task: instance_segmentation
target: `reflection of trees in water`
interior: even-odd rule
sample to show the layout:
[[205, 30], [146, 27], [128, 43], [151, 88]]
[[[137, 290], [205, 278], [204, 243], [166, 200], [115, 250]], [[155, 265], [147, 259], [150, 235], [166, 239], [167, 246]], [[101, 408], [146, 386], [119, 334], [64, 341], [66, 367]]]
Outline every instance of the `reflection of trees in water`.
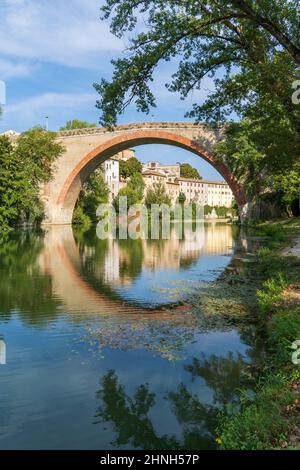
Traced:
[[17, 312], [25, 322], [37, 326], [46, 324], [57, 315], [57, 307], [59, 302], [52, 297], [52, 280], [50, 275], [41, 275], [40, 269], [38, 263], [38, 258], [44, 246], [43, 236], [43, 232], [34, 232], [21, 231], [1, 237], [0, 246], [0, 315], [9, 318], [13, 313]]
[[247, 353], [248, 358], [251, 365], [250, 367], [252, 375], [256, 377], [265, 366], [267, 356], [266, 345], [266, 338], [268, 334], [266, 330], [267, 326], [263, 324], [259, 323], [250, 327], [250, 326], [239, 329], [240, 341], [245, 344], [249, 346]]
[[108, 240], [100, 240], [95, 236], [94, 232], [94, 228], [88, 231], [84, 230], [84, 231], [77, 227], [73, 229], [74, 239], [79, 250], [82, 259], [84, 262], [86, 257], [89, 261], [92, 257], [99, 262], [99, 259], [103, 260], [108, 248]]
[[185, 446], [189, 449], [197, 449], [197, 447], [204, 448], [212, 447], [213, 437], [217, 423], [218, 408], [208, 404], [203, 404], [196, 395], [189, 392], [185, 384], [181, 383], [176, 392], [170, 392], [167, 397], [169, 401], [171, 408], [177, 419], [183, 428], [183, 434], [184, 438], [183, 447]]
[[150, 449], [206, 449], [214, 447], [214, 437], [217, 424], [217, 417], [220, 409], [226, 409], [228, 405], [236, 402], [238, 398], [238, 389], [251, 390], [254, 384], [248, 372], [248, 365], [242, 355], [229, 352], [226, 357], [213, 355], [206, 357], [204, 353], [198, 358], [194, 357], [189, 365], [184, 366], [185, 371], [190, 373], [193, 381], [200, 378], [204, 380], [205, 384], [212, 392], [211, 403], [203, 403], [198, 395], [191, 393], [188, 389], [187, 384], [180, 383], [175, 391], [171, 391], [164, 397], [165, 403], [173, 414], [181, 428], [181, 434], [160, 435], [150, 418], [157, 401], [155, 393], [150, 390], [149, 384], [143, 384], [136, 388], [132, 396], [127, 395], [124, 385], [120, 384], [115, 371], [111, 370], [101, 379], [101, 388], [96, 394], [101, 403], [96, 413], [96, 423], [113, 423], [115, 438], [112, 444], [117, 447], [129, 445], [135, 448]]
[[[176, 419], [180, 427], [180, 435], [171, 434], [159, 435], [159, 420], [157, 430], [151, 419], [157, 402], [156, 395], [150, 389], [149, 384], [143, 384], [137, 387], [132, 396], [128, 395], [124, 386], [120, 383], [114, 370], [109, 371], [101, 380], [101, 388], [96, 394], [101, 403], [96, 413], [96, 423], [109, 423], [113, 425], [115, 438], [112, 444], [117, 447], [129, 445], [134, 448], [151, 449], [204, 449], [215, 448], [214, 438], [220, 410], [231, 412], [231, 405], [238, 403], [239, 390], [243, 389], [249, 392], [254, 386], [254, 381], [249, 372], [249, 364], [242, 355], [228, 352], [226, 356], [211, 355], [207, 356], [203, 353], [198, 357], [194, 357], [190, 364], [184, 366], [184, 370], [191, 375], [192, 382], [201, 378], [212, 393], [212, 397], [208, 403], [203, 403], [199, 395], [191, 393], [186, 383], [180, 383], [175, 391], [168, 392], [164, 398], [164, 402]], [[162, 406], [160, 400], [158, 406]]]
[[235, 356], [232, 352], [228, 352], [226, 357], [211, 355], [208, 359], [203, 352], [199, 358], [193, 357], [192, 364], [185, 366], [185, 370], [191, 374], [193, 380], [200, 378], [204, 379], [208, 387], [212, 389], [214, 393], [213, 402], [225, 406], [226, 404], [235, 402], [238, 398], [239, 394], [238, 390], [242, 388], [245, 389], [251, 389], [253, 386], [253, 379], [250, 374], [249, 369], [249, 363], [245, 362], [245, 358], [239, 353]]
[[[169, 403], [179, 422], [183, 427], [182, 437], [178, 438], [174, 435], [159, 435], [153, 424], [149, 415], [156, 403], [155, 394], [150, 391], [148, 384], [143, 384], [138, 387], [132, 397], [128, 396], [123, 385], [119, 383], [116, 373], [111, 370], [101, 380], [101, 388], [97, 393], [97, 398], [102, 402], [96, 413], [96, 423], [108, 422], [113, 424], [116, 438], [112, 443], [117, 448], [130, 444], [135, 449], [141, 448], [149, 450], [178, 449], [197, 449], [213, 447], [212, 430], [208, 430], [206, 426], [215, 424], [215, 410], [210, 406], [201, 404], [197, 398], [191, 396], [183, 386], [179, 387], [178, 393], [171, 393], [166, 399]], [[192, 406], [191, 413], [187, 412], [188, 406]], [[194, 418], [192, 418], [192, 412], [194, 412]]]
[[93, 280], [101, 283], [101, 285], [107, 281], [110, 269], [115, 271], [111, 274], [119, 278], [120, 284], [124, 282], [131, 281], [137, 278], [141, 274], [144, 253], [141, 240], [101, 240], [96, 237], [94, 229], [84, 233], [74, 231], [75, 240], [79, 248], [81, 259], [81, 273], [93, 282]]
[[136, 279], [142, 271], [143, 260], [144, 256], [143, 248], [141, 240], [118, 240], [118, 244], [120, 248], [121, 257], [120, 262], [120, 276], [122, 280], [128, 278], [132, 280]]
[[102, 401], [102, 405], [98, 409], [96, 413], [97, 422], [113, 422], [116, 438], [112, 445], [119, 447], [130, 443], [135, 448], [155, 449], [170, 448], [175, 446], [174, 438], [165, 436], [159, 437], [156, 433], [152, 423], [148, 415], [149, 411], [155, 404], [155, 394], [151, 393], [147, 384], [139, 386], [132, 398], [126, 394], [124, 386], [120, 385], [117, 377], [114, 371], [110, 371], [103, 378], [101, 383], [102, 387], [97, 393], [97, 398]]

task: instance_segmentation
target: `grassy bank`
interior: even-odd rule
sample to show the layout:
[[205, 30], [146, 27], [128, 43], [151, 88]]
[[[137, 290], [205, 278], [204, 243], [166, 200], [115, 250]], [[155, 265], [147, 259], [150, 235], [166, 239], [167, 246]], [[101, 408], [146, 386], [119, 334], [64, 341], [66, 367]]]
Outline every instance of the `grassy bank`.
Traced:
[[292, 359], [293, 350], [291, 346], [295, 340], [300, 340], [300, 258], [283, 256], [280, 251], [284, 246], [289, 246], [296, 235], [300, 236], [300, 219], [268, 224], [262, 224], [254, 229], [254, 234], [262, 237], [262, 242], [256, 253], [255, 260], [252, 266], [252, 276], [255, 275], [256, 282], [259, 286], [252, 295], [252, 311], [255, 315], [258, 327], [264, 331], [266, 346], [266, 360], [260, 372], [256, 393], [252, 398], [241, 392], [239, 411], [229, 416], [221, 416], [218, 430], [218, 441], [221, 449], [239, 449], [243, 450], [270, 449], [300, 449], [300, 365], [293, 364]]

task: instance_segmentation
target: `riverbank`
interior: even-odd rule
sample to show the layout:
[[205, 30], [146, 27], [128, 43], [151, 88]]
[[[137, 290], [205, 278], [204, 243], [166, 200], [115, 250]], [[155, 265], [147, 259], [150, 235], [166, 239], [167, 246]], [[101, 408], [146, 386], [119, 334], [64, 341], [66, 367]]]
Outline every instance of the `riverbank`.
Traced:
[[259, 285], [259, 289], [250, 289], [248, 303], [252, 303], [252, 309], [244, 305], [246, 312], [254, 316], [257, 327], [262, 331], [265, 339], [266, 351], [264, 364], [259, 367], [256, 393], [253, 397], [247, 396], [246, 392], [241, 392], [239, 403], [235, 408], [235, 413], [220, 416], [217, 441], [222, 449], [258, 450], [267, 449], [300, 449], [300, 365], [294, 364], [300, 356], [300, 349], [295, 343], [295, 349], [292, 349], [293, 342], [300, 339], [300, 261], [299, 244], [300, 219], [261, 224], [252, 231], [263, 239], [255, 254], [255, 261], [251, 263], [246, 282], [253, 280], [253, 275]]

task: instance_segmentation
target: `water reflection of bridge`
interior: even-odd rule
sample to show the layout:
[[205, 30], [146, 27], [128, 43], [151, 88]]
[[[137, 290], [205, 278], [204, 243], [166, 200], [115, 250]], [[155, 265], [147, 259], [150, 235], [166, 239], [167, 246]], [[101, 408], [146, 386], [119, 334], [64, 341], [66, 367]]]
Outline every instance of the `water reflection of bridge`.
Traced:
[[[68, 311], [75, 313], [86, 313], [108, 315], [115, 313], [130, 315], [140, 314], [151, 315], [152, 320], [156, 314], [160, 319], [169, 315], [166, 311], [145, 309], [124, 301], [117, 292], [113, 292], [116, 287], [133, 282], [135, 275], [142, 270], [148, 270], [155, 271], [162, 268], [179, 269], [182, 265], [187, 266], [193, 263], [201, 256], [219, 254], [225, 255], [232, 253], [232, 229], [230, 225], [214, 223], [209, 225], [209, 230], [205, 227], [197, 233], [195, 238], [188, 237], [184, 240], [179, 240], [172, 236], [170, 240], [161, 240], [149, 241], [145, 240], [135, 241], [131, 254], [123, 243], [117, 240], [96, 241], [96, 246], [87, 244], [76, 243], [72, 230], [70, 226], [62, 226], [49, 228], [45, 234], [44, 249], [39, 258], [39, 262], [43, 272], [51, 276], [53, 295], [61, 300]], [[83, 267], [92, 263], [93, 276], [100, 281], [103, 288], [96, 289], [87, 279], [84, 273]], [[131, 261], [134, 261], [134, 269], [132, 273], [128, 267]], [[97, 257], [97, 242], [101, 248], [100, 253]]]

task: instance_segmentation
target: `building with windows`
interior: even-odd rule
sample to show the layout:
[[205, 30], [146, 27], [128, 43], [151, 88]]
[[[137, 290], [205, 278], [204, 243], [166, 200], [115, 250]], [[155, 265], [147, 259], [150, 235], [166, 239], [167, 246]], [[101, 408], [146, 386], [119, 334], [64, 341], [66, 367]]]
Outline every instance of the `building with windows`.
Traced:
[[[233, 194], [228, 184], [224, 181], [217, 181], [199, 180], [180, 177], [180, 164], [170, 165], [164, 165], [158, 162], [149, 162], [143, 165], [143, 170], [142, 174], [145, 184], [145, 194], [149, 187], [153, 187], [157, 183], [161, 182], [166, 186], [166, 190], [174, 205], [178, 200], [180, 193], [185, 193], [187, 203], [196, 202], [200, 204], [215, 207], [224, 207], [231, 208], [234, 198]], [[110, 202], [114, 199], [122, 187], [126, 186], [127, 181], [120, 181], [119, 161], [131, 158], [135, 155], [133, 150], [127, 150], [108, 160], [103, 164], [104, 178], [110, 190]]]
[[233, 194], [228, 184], [224, 181], [218, 181], [196, 180], [185, 178], [179, 178], [178, 180], [180, 187], [180, 192], [184, 193], [187, 199], [187, 202], [190, 203], [194, 201], [200, 203], [204, 205], [224, 207], [230, 208], [234, 199]]
[[156, 183], [157, 183], [161, 182], [165, 184], [167, 181], [167, 176], [163, 173], [159, 172], [155, 170], [145, 170], [147, 171], [143, 171], [142, 174], [144, 181], [146, 189], [149, 187], [151, 187]]
[[167, 192], [171, 200], [172, 204], [176, 204], [178, 201], [178, 200], [180, 193], [180, 186], [177, 180], [175, 179], [174, 181], [168, 180], [167, 179], [166, 186]]
[[102, 166], [104, 178], [105, 181], [108, 186], [109, 190], [109, 198], [110, 202], [116, 197], [120, 189], [120, 182], [119, 165], [119, 161], [114, 158], [105, 161]]
[[163, 183], [166, 187], [166, 191], [169, 196], [173, 205], [178, 201], [178, 199], [180, 192], [180, 186], [177, 178], [172, 177], [168, 176], [164, 173], [156, 170], [145, 170], [142, 174], [144, 180], [145, 186], [145, 194], [149, 187], [152, 187], [159, 182]]

